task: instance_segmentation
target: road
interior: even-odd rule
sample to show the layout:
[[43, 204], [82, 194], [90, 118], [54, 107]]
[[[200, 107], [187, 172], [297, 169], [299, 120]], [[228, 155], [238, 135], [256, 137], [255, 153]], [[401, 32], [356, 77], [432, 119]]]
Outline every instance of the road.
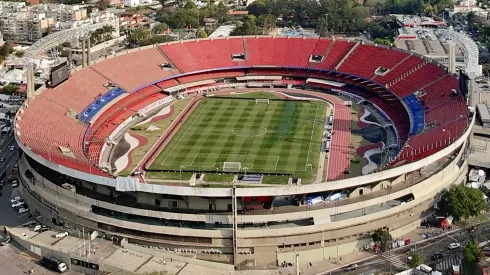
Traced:
[[[0, 258], [1, 274], [26, 274], [30, 269], [34, 270], [34, 274], [40, 274], [44, 275], [53, 274], [57, 274], [42, 267], [36, 264], [40, 257], [22, 247], [13, 240], [7, 246], [0, 246]], [[0, 229], [4, 226], [19, 226], [32, 218], [27, 218], [27, 214], [20, 215], [11, 207], [10, 198], [19, 195], [18, 191], [18, 187], [13, 187], [7, 180], [2, 189], [3, 194], [0, 198], [0, 222]], [[18, 149], [13, 136], [0, 136], [0, 159], [5, 158], [5, 162], [0, 162], [0, 176], [10, 167], [16, 163], [18, 159]], [[0, 239], [6, 238], [2, 229], [0, 235]], [[69, 271], [66, 274], [74, 275], [79, 273]], [[15, 145], [15, 149], [11, 151], [9, 146]]]
[[[356, 270], [349, 273], [342, 269], [335, 271], [325, 273], [328, 274], [361, 274], [365, 275], [372, 274], [376, 272], [394, 272], [408, 269], [406, 263], [410, 248], [414, 248], [423, 257], [423, 263], [432, 266], [438, 263], [459, 257], [460, 259], [463, 248], [451, 250], [447, 248], [450, 243], [457, 242], [463, 246], [473, 238], [478, 242], [486, 241], [490, 239], [490, 228], [486, 222], [485, 226], [481, 225], [473, 232], [468, 232], [468, 230], [463, 230], [449, 235], [444, 233], [442, 237], [431, 240], [419, 245], [407, 247], [379, 255], [374, 258], [364, 261], [358, 263], [358, 267]], [[432, 261], [431, 256], [436, 252], [440, 252], [444, 255], [443, 259], [436, 261]]]

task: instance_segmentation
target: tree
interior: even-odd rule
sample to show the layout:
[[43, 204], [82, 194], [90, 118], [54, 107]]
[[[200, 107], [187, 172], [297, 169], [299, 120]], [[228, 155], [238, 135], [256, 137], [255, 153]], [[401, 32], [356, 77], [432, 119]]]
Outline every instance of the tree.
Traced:
[[19, 86], [15, 84], [9, 84], [3, 87], [3, 93], [6, 94], [10, 95], [13, 94], [17, 93], [19, 90]]
[[389, 39], [385, 38], [377, 38], [373, 41], [377, 44], [380, 44], [392, 47], [393, 45], [393, 41]]
[[60, 57], [69, 57], [71, 52], [71, 51], [67, 49], [63, 49], [61, 53], [60, 52]]
[[276, 27], [276, 18], [274, 15], [270, 14], [265, 14], [258, 16], [258, 17], [256, 21], [258, 26], [262, 27], [263, 28], [269, 32]]
[[193, 1], [189, 0], [188, 0], [184, 6], [184, 9], [197, 9], [197, 7], [195, 3]]
[[138, 28], [131, 31], [130, 38], [133, 42], [134, 43], [139, 43], [137, 42], [144, 40], [146, 36], [145, 31], [142, 30], [144, 29]]
[[384, 252], [388, 250], [388, 246], [392, 240], [392, 237], [388, 230], [380, 228], [381, 229], [377, 229], [371, 236], [374, 242], [379, 242], [380, 244], [381, 251]]
[[15, 55], [20, 58], [24, 56], [24, 51], [17, 51], [16, 50]]
[[11, 46], [7, 43], [5, 43], [0, 49], [0, 56], [4, 57], [4, 58], [13, 53], [13, 51], [14, 51], [12, 46]]
[[467, 187], [462, 185], [457, 185], [443, 191], [440, 200], [438, 204], [439, 210], [439, 214], [447, 216], [451, 215], [457, 220], [466, 219], [470, 217], [478, 216], [482, 211], [487, 209], [487, 205], [485, 201], [483, 192], [481, 190]]
[[421, 254], [417, 252], [414, 252], [416, 253], [411, 254], [408, 261], [408, 265], [410, 268], [414, 268], [418, 266], [423, 263], [423, 260]]
[[108, 8], [110, 4], [110, 0], [100, 0], [96, 3], [96, 7], [99, 9], [104, 10]]
[[322, 17], [318, 22], [316, 30], [318, 34], [322, 37], [323, 37], [327, 36], [328, 32], [328, 23], [327, 19]]
[[207, 38], [208, 36], [205, 30], [203, 29], [199, 29], [197, 32], [197, 37], [202, 38]]
[[168, 25], [164, 23], [161, 23], [157, 25], [152, 29], [152, 33], [155, 34], [159, 34], [164, 32], [168, 29]]
[[464, 260], [468, 263], [477, 262], [483, 255], [482, 251], [478, 244], [476, 242], [472, 241], [471, 241], [463, 247], [463, 252]]

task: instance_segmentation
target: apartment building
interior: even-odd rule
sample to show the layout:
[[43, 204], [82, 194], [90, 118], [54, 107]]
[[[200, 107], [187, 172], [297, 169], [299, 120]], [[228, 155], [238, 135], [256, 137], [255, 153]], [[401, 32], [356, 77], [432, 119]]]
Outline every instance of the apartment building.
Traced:
[[26, 6], [25, 3], [9, 2], [0, 2], [0, 30], [4, 35], [5, 39], [23, 42], [34, 42], [53, 31], [64, 29], [76, 28], [91, 24], [105, 22], [115, 28], [114, 34], [119, 34], [119, 20], [114, 14], [107, 12], [100, 12], [96, 10], [89, 15], [86, 8], [82, 5], [48, 4], [41, 4], [33, 6]]
[[28, 41], [33, 42], [41, 38], [44, 34], [48, 32], [50, 27], [54, 26], [54, 19], [51, 17], [47, 17], [45, 13], [36, 14], [25, 11], [18, 12], [13, 12], [5, 13], [0, 15], [0, 24], [2, 32], [6, 39], [10, 40], [21, 41]]
[[33, 7], [33, 11], [34, 10], [39, 13], [46, 13], [48, 17], [54, 18], [55, 22], [77, 21], [86, 19], [88, 17], [87, 13], [87, 9], [79, 5], [52, 4], [40, 4]]

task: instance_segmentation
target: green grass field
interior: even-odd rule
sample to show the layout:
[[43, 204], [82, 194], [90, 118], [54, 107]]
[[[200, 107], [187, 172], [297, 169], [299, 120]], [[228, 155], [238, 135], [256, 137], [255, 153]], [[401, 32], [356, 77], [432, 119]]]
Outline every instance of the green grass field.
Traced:
[[223, 162], [240, 162], [242, 168], [247, 167], [247, 173], [257, 172], [262, 173], [289, 173], [296, 177], [309, 178], [316, 173], [318, 161], [325, 116], [325, 104], [320, 102], [278, 101], [271, 100], [270, 104], [264, 103], [256, 103], [255, 99], [215, 98], [204, 98], [189, 117], [185, 120], [176, 134], [150, 166], [150, 170], [168, 170], [199, 171], [223, 171]]

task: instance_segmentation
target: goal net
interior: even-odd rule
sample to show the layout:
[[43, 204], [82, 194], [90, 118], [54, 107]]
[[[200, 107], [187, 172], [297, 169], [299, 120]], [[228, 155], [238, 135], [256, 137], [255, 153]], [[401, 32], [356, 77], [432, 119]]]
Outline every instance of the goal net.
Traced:
[[269, 104], [270, 103], [270, 99], [256, 99], [256, 104], [259, 103], [265, 103]]
[[223, 171], [228, 172], [239, 172], [241, 168], [241, 163], [239, 162], [224, 162], [223, 165]]

